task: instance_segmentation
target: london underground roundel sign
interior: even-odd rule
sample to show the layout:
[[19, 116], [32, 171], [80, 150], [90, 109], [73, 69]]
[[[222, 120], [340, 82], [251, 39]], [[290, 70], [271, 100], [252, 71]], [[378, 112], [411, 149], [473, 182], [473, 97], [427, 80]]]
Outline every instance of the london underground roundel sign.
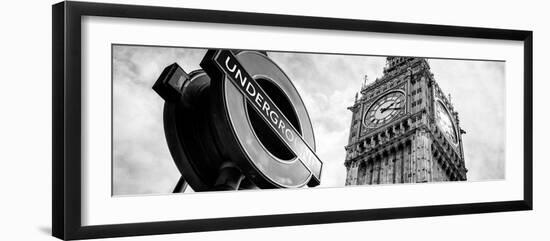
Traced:
[[195, 190], [209, 190], [219, 179], [219, 170], [227, 166], [234, 166], [243, 176], [245, 180], [260, 188], [284, 188], [308, 186], [312, 187], [320, 184], [322, 162], [315, 153], [315, 143], [312, 125], [304, 104], [292, 83], [285, 73], [267, 55], [254, 51], [241, 51], [236, 54], [229, 50], [208, 50], [200, 65], [205, 71], [197, 71], [187, 74], [178, 67], [172, 67], [174, 75], [163, 73], [153, 88], [166, 100], [165, 109], [165, 133], [174, 160], [185, 178]]

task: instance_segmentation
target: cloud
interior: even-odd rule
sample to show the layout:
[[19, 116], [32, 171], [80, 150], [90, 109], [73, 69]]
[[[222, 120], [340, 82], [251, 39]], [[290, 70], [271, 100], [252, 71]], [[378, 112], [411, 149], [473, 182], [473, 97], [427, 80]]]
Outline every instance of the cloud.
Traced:
[[165, 66], [176, 62], [189, 72], [195, 69], [199, 68], [198, 63], [206, 51], [196, 49], [140, 47], [126, 46], [114, 46], [113, 51], [113, 195], [124, 195], [160, 193], [170, 193], [180, 176], [180, 174], [171, 158], [164, 135], [162, 120], [162, 114], [164, 102], [151, 88]]
[[505, 63], [494, 61], [474, 61], [433, 59], [429, 61], [432, 71], [437, 82], [445, 93], [450, 93], [455, 109], [459, 114], [461, 128], [467, 132], [463, 137], [466, 167], [468, 168], [468, 180], [475, 180], [500, 179], [504, 178], [505, 148], [505, 86], [504, 79]]
[[[151, 88], [164, 67], [175, 62], [188, 72], [199, 68], [199, 64], [206, 50], [197, 49], [126, 46], [114, 46], [113, 51], [113, 194], [118, 195], [155, 194], [170, 193], [180, 176], [172, 160], [167, 147], [162, 124], [162, 110], [164, 102]], [[311, 117], [316, 139], [316, 152], [324, 163], [321, 187], [336, 187], [344, 185], [346, 173], [344, 165], [345, 153], [344, 147], [347, 143], [351, 118], [351, 112], [346, 108], [353, 104], [355, 94], [359, 91], [365, 74], [369, 76], [369, 82], [382, 75], [382, 70], [385, 65], [385, 57], [282, 53], [276, 52], [268, 54], [287, 74], [293, 82], [301, 96]], [[504, 63], [498, 62], [468, 61], [431, 59], [430, 65], [437, 81], [444, 92], [451, 94], [455, 109], [459, 112], [461, 127], [468, 132], [464, 137], [464, 147], [469, 180], [499, 179], [504, 177], [505, 100], [504, 71]]]
[[287, 74], [295, 85], [305, 104], [311, 119], [316, 138], [317, 154], [324, 163], [321, 187], [336, 187], [345, 185], [346, 170], [344, 166], [345, 152], [344, 147], [347, 143], [351, 118], [351, 113], [347, 108], [352, 104], [366, 74], [373, 76], [382, 71], [385, 61], [384, 57], [371, 57], [317, 54], [305, 54], [283, 53], [278, 52], [268, 54]]

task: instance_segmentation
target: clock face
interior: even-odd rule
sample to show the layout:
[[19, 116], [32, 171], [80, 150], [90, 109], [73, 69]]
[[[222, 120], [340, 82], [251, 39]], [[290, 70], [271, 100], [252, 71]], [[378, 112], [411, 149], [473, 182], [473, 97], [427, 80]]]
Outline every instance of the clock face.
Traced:
[[363, 123], [366, 127], [371, 128], [375, 128], [389, 122], [401, 114], [405, 113], [406, 102], [404, 93], [397, 91], [392, 92], [388, 93], [381, 97], [369, 107], [363, 118]]
[[436, 105], [436, 120], [438, 125], [447, 138], [454, 144], [458, 144], [458, 139], [456, 130], [451, 117], [449, 113], [441, 101], [438, 101]]

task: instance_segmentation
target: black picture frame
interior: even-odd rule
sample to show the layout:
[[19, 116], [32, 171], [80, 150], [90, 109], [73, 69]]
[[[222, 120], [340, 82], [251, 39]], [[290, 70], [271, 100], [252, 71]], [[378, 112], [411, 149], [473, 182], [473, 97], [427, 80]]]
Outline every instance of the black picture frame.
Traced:
[[[405, 218], [526, 210], [533, 210], [532, 171], [532, 121], [533, 31], [528, 31], [421, 24], [300, 16], [191, 9], [82, 2], [61, 2], [52, 6], [52, 80], [53, 109], [52, 132], [52, 190], [52, 235], [61, 239], [80, 239], [159, 234], [298, 225]], [[154, 222], [122, 224], [91, 226], [82, 226], [81, 221], [81, 127], [81, 20], [82, 16], [98, 16], [111, 17], [238, 24], [264, 26], [294, 27], [316, 29], [360, 31], [384, 33], [423, 35], [523, 41], [524, 45], [524, 162], [523, 199], [509, 201], [411, 207], [274, 215]]]

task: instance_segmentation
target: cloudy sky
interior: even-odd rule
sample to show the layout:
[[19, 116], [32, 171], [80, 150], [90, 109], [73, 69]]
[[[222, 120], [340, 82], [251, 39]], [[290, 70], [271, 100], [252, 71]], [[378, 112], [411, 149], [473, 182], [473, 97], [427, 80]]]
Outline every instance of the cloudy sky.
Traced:
[[[200, 68], [199, 63], [207, 50], [197, 49], [126, 46], [113, 46], [113, 195], [158, 194], [171, 192], [180, 175], [170, 155], [163, 132], [162, 119], [162, 110], [164, 102], [151, 88], [165, 66], [175, 62], [188, 72]], [[353, 102], [355, 93], [359, 90], [365, 74], [369, 76], [369, 82], [382, 75], [382, 70], [385, 65], [385, 57], [287, 53], [269, 52], [269, 56], [283, 69], [293, 82], [301, 96], [311, 117], [316, 139], [317, 153], [324, 163], [321, 187], [338, 187], [344, 185], [346, 172], [343, 164], [345, 156], [344, 147], [347, 143], [351, 114], [347, 109]], [[437, 81], [444, 92], [451, 94], [455, 109], [459, 112], [462, 129], [466, 130], [468, 134], [463, 135], [466, 166], [469, 170], [468, 181], [492, 180], [504, 178], [505, 99], [504, 72], [505, 62], [430, 59], [429, 63]]]

